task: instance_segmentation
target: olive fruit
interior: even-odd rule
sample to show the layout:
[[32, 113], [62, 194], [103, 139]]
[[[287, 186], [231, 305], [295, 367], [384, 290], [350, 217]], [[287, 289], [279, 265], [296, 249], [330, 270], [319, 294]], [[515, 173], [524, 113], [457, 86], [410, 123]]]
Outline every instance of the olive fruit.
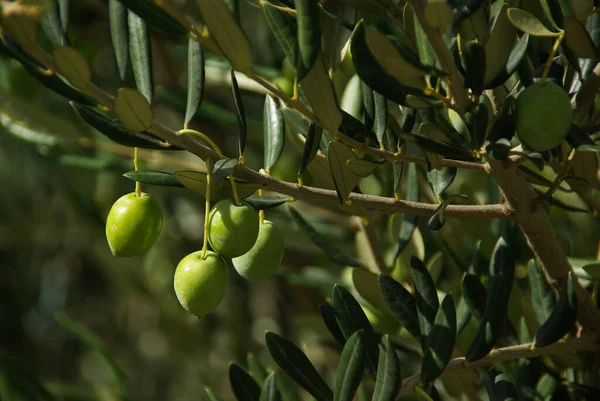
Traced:
[[157, 202], [147, 194], [143, 193], [139, 196], [134, 192], [125, 195], [118, 199], [113, 205], [108, 215], [106, 223], [106, 235], [109, 246], [113, 255], [121, 257], [131, 257], [140, 255], [149, 249], [154, 243], [160, 234], [162, 226], [162, 212]]
[[516, 101], [516, 132], [521, 143], [532, 150], [540, 152], [549, 150], [559, 145], [566, 137], [571, 127], [573, 115], [569, 96], [562, 88], [553, 82], [546, 81], [542, 84], [535, 84], [528, 87], [519, 94]]
[[229, 277], [228, 267], [224, 260], [214, 252], [207, 251], [205, 259], [202, 258], [203, 251], [201, 250], [192, 253], [183, 258], [179, 263], [176, 269], [174, 277], [174, 287], [177, 298], [184, 309], [193, 314], [200, 317], [212, 311], [220, 304], [224, 297], [227, 288]]
[[283, 234], [271, 221], [265, 220], [259, 227], [259, 231], [257, 239], [252, 248], [246, 253], [238, 257], [232, 259], [233, 266], [240, 275], [250, 281], [257, 282], [265, 280], [271, 276], [278, 268], [282, 259], [284, 250], [284, 243]]
[[232, 199], [224, 199], [217, 202], [210, 211], [209, 216], [208, 240], [214, 251], [223, 256], [229, 258], [234, 258], [242, 255], [249, 251], [256, 241], [259, 230], [259, 219], [258, 212], [252, 206], [243, 201], [241, 206], [237, 206]]

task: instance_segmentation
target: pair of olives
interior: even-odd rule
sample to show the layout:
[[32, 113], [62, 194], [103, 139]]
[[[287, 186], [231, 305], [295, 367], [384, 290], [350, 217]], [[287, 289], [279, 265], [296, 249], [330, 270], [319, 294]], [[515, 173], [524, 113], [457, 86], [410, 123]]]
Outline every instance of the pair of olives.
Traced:
[[283, 233], [270, 221], [259, 222], [258, 212], [250, 204], [243, 202], [238, 206], [230, 199], [225, 199], [216, 203], [211, 210], [209, 216], [208, 241], [214, 251], [209, 251], [203, 259], [203, 251], [194, 252], [181, 260], [176, 269], [174, 281], [175, 292], [181, 305], [189, 312], [198, 316], [203, 316], [216, 308], [224, 297], [229, 279], [228, 268], [223, 258], [230, 258], [235, 269], [243, 277], [252, 282], [262, 281], [270, 277], [279, 266], [284, 250]]

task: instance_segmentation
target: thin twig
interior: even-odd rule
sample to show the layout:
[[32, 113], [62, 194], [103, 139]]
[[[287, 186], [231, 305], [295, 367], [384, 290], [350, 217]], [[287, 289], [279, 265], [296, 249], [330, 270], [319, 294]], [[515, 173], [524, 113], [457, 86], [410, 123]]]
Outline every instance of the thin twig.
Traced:
[[[466, 369], [472, 369], [485, 367], [493, 365], [497, 363], [524, 358], [531, 358], [544, 355], [551, 355], [567, 353], [571, 353], [577, 351], [596, 351], [600, 349], [600, 344], [596, 341], [590, 338], [580, 338], [557, 342], [548, 346], [539, 348], [531, 349], [532, 344], [530, 343], [495, 349], [482, 359], [469, 363], [462, 357], [451, 360], [441, 376], [445, 376]], [[412, 392], [415, 387], [420, 384], [420, 372], [403, 380], [402, 387], [398, 395], [399, 398]]]

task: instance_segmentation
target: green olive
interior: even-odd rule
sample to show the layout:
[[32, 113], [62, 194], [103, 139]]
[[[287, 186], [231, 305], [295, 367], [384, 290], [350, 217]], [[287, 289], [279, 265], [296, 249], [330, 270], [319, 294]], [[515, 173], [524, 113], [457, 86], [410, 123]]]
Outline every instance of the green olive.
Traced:
[[256, 241], [252, 248], [246, 253], [241, 256], [232, 259], [233, 266], [240, 275], [250, 281], [257, 282], [265, 280], [271, 276], [278, 268], [282, 259], [284, 250], [284, 240], [283, 233], [270, 221], [265, 221], [260, 225], [258, 236]]
[[143, 193], [138, 197], [135, 192], [124, 195], [118, 199], [113, 205], [108, 215], [106, 223], [106, 235], [109, 246], [113, 255], [121, 257], [131, 257], [140, 255], [149, 249], [155, 242], [161, 232], [162, 224], [162, 212], [157, 202], [147, 194]]
[[566, 137], [571, 127], [573, 115], [569, 96], [561, 87], [552, 82], [547, 81], [542, 84], [535, 84], [528, 87], [519, 94], [516, 101], [516, 134], [523, 145], [532, 150], [540, 152], [549, 150], [559, 145]]
[[294, 85], [294, 81], [289, 79], [284, 76], [280, 76], [282, 77], [277, 77], [273, 79], [273, 83], [280, 89], [289, 96], [293, 96]]
[[174, 287], [177, 298], [184, 309], [193, 314], [200, 317], [213, 311], [221, 302], [225, 295], [229, 279], [229, 273], [227, 265], [223, 259], [214, 252], [208, 250], [205, 259], [201, 259], [203, 251], [196, 251], [183, 258], [179, 263], [176, 269], [174, 277]]
[[237, 206], [232, 199], [223, 199], [216, 203], [211, 210], [209, 214], [209, 222], [208, 239], [210, 244], [214, 251], [226, 258], [234, 258], [242, 255], [249, 251], [256, 241], [259, 230], [259, 219], [258, 212], [252, 206], [244, 201], [241, 206]]

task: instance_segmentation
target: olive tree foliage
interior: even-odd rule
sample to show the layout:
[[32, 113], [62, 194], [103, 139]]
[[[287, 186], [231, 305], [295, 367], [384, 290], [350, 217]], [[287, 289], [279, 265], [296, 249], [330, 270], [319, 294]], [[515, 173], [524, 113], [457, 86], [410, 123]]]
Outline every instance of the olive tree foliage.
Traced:
[[[292, 382], [319, 401], [366, 399], [381, 401], [415, 397], [434, 399], [486, 392], [489, 399], [598, 399], [598, 353], [600, 348], [599, 269], [594, 257], [574, 259], [553, 227], [552, 215], [587, 214], [594, 233], [600, 211], [598, 150], [600, 118], [596, 94], [600, 88], [600, 16], [592, 1], [519, 1], [442, 0], [250, 1], [267, 22], [279, 62], [285, 57], [292, 74], [285, 80], [267, 73], [245, 27], [245, 4], [230, 1], [109, 0], [106, 12], [117, 68], [118, 90], [95, 86], [90, 63], [69, 39], [69, 0], [41, 2], [1, 1], [1, 55], [17, 60], [25, 70], [66, 101], [85, 123], [117, 144], [175, 155], [185, 151], [202, 159], [204, 167], [160, 171], [136, 169], [124, 175], [147, 186], [184, 187], [212, 200], [239, 196], [260, 210], [286, 209], [287, 222], [302, 231], [338, 266], [347, 266], [348, 278], [336, 284], [322, 301], [321, 315], [341, 355], [333, 378], [323, 377], [300, 347], [272, 331], [264, 336], [272, 364], [230, 365], [228, 380], [238, 401], [297, 400], [300, 395]], [[199, 132], [198, 115], [202, 111], [209, 61], [223, 70], [231, 90], [238, 135], [220, 139], [217, 132]], [[188, 48], [181, 61], [187, 64], [187, 93], [155, 94], [154, 72], [155, 60], [167, 57], [151, 42]], [[342, 229], [358, 233], [358, 256], [328, 237], [299, 206], [307, 202], [348, 224]], [[262, 121], [264, 138], [262, 166], [252, 168], [245, 151], [250, 122]], [[282, 155], [297, 160], [298, 170], [284, 177], [273, 174]], [[181, 111], [180, 125], [162, 122], [156, 102]], [[255, 115], [244, 107], [249, 91], [264, 96], [263, 114]], [[493, 229], [467, 232], [452, 222], [475, 218]], [[51, 147], [62, 146], [62, 137], [23, 137]], [[448, 241], [461, 237], [467, 244], [470, 255], [457, 254]], [[520, 92], [539, 90], [534, 102], [517, 102]], [[233, 143], [224, 153], [215, 143]], [[559, 94], [543, 89], [556, 84]], [[209, 388], [207, 398], [220, 399]], [[567, 95], [570, 105], [556, 100]]]

